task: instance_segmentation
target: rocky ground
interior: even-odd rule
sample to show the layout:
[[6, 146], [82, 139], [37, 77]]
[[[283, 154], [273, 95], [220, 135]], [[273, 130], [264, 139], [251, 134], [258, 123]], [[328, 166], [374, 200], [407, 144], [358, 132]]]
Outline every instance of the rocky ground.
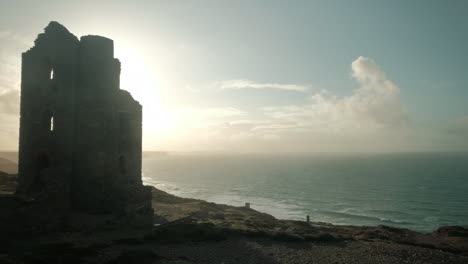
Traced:
[[[0, 237], [0, 263], [186, 263], [468, 263], [468, 230], [461, 227], [443, 227], [431, 233], [424, 234], [405, 229], [394, 228], [385, 226], [370, 227], [336, 226], [324, 223], [310, 223], [295, 221], [278, 220], [271, 216], [248, 208], [215, 204], [204, 201], [177, 197], [153, 188], [153, 205], [155, 212], [155, 227], [151, 230], [126, 230], [122, 229], [110, 231], [91, 230], [78, 233], [59, 233], [37, 236], [27, 236], [11, 238]], [[0, 172], [0, 195], [14, 192], [17, 176]]]

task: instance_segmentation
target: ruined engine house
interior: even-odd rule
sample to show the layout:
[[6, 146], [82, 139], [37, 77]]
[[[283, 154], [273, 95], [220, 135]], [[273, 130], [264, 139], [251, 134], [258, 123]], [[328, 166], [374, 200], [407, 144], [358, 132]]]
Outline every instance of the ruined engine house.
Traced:
[[119, 82], [121, 66], [119, 60], [114, 58], [113, 41], [105, 37], [88, 35], [78, 39], [63, 26], [56, 22], [51, 22], [37, 38], [34, 47], [22, 54], [21, 98], [20, 121], [18, 194], [22, 196], [50, 202], [67, 211], [77, 211], [95, 214], [122, 213], [144, 209], [151, 210], [151, 191], [142, 185], [141, 176], [142, 130], [142, 107], [127, 91], [121, 90]]

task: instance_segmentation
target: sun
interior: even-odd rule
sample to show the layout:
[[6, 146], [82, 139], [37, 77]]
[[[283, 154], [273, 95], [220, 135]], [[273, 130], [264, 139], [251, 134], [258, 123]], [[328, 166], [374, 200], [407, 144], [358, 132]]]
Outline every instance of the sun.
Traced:
[[137, 100], [141, 102], [146, 100], [152, 97], [153, 95], [155, 83], [152, 77], [153, 74], [150, 67], [142, 58], [136, 50], [121, 48], [115, 51], [115, 57], [119, 59], [121, 63], [120, 88], [129, 91], [133, 96]]
[[180, 130], [181, 124], [183, 119], [178, 112], [164, 106], [161, 101], [161, 97], [163, 87], [160, 81], [160, 77], [156, 78], [156, 76], [163, 76], [163, 74], [157, 70], [151, 62], [146, 61], [140, 50], [119, 47], [115, 52], [115, 57], [119, 59], [121, 63], [120, 88], [129, 91], [132, 95], [143, 107], [143, 131], [146, 137], [150, 137], [155, 136], [159, 137], [170, 134], [174, 135]]

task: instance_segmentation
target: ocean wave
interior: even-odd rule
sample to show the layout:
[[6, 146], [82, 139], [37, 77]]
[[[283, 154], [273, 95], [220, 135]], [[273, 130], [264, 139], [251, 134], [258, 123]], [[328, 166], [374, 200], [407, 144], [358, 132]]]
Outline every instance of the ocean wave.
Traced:
[[[313, 220], [346, 225], [375, 225], [382, 224], [421, 230], [430, 231], [442, 225], [453, 225], [467, 222], [466, 205], [468, 198], [465, 194], [468, 187], [463, 180], [468, 171], [465, 158], [458, 160], [456, 172], [452, 167], [440, 168], [440, 164], [422, 163], [407, 163], [406, 156], [395, 165], [395, 156], [381, 156], [379, 162], [358, 157], [347, 157], [297, 155], [290, 159], [283, 156], [265, 156], [239, 155], [221, 156], [214, 153], [212, 156], [182, 155], [171, 155], [163, 158], [145, 159], [143, 163], [143, 181], [174, 195], [239, 206], [249, 201], [255, 210], [270, 214], [280, 219], [305, 219], [307, 213]], [[444, 172], [440, 177], [429, 177], [425, 173], [431, 166], [437, 166], [437, 171]], [[393, 175], [394, 170], [386, 171], [386, 164], [393, 169], [411, 165], [414, 170], [401, 170], [401, 174]]]
[[438, 222], [439, 220], [439, 218], [434, 216], [426, 216], [428, 217], [424, 217], [423, 220], [425, 222]]
[[[365, 215], [356, 214], [341, 212], [332, 211], [324, 210], [320, 210], [316, 212], [331, 216], [348, 219], [357, 220], [357, 222], [369, 222], [386, 223], [398, 225], [413, 225], [413, 223], [406, 221], [397, 219], [393, 219], [381, 217]], [[355, 221], [350, 221], [350, 224], [355, 223]]]
[[407, 213], [400, 211], [396, 210], [378, 209], [369, 209], [368, 212], [373, 213], [379, 214], [396, 215], [407, 215]]

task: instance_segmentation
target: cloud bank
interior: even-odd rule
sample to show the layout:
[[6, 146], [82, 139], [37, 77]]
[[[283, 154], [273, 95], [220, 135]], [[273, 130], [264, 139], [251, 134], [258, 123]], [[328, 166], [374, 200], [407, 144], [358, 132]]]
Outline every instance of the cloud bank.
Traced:
[[364, 57], [360, 57], [351, 63], [352, 74], [353, 78], [359, 83], [359, 88], [353, 92], [350, 96], [339, 98], [324, 91], [314, 94], [309, 97], [309, 103], [305, 105], [294, 105], [279, 107], [267, 107], [263, 108], [266, 115], [276, 120], [297, 124], [298, 126], [305, 127], [315, 131], [322, 131], [330, 133], [355, 133], [359, 131], [365, 133], [371, 133], [381, 129], [395, 129], [408, 125], [408, 117], [405, 109], [398, 100], [400, 89], [391, 81], [387, 79], [385, 74], [372, 59]]
[[[310, 93], [307, 87], [293, 85], [259, 84], [244, 80], [234, 80], [223, 82], [220, 87], [224, 89], [280, 89], [304, 92], [308, 99], [306, 104], [279, 106], [264, 106], [259, 108], [261, 115], [256, 117], [246, 112], [241, 116], [231, 116], [220, 121], [207, 122], [208, 126], [198, 126], [196, 135], [203, 135], [196, 139], [197, 142], [211, 142], [218, 148], [226, 150], [255, 151], [376, 151], [399, 150], [409, 147], [408, 142], [411, 138], [413, 132], [406, 109], [399, 101], [400, 88], [386, 77], [386, 73], [370, 58], [360, 56], [351, 63], [351, 76], [358, 83], [358, 87], [349, 96], [339, 97], [333, 95], [326, 91], [315, 93]], [[194, 144], [187, 141], [187, 146]]]

